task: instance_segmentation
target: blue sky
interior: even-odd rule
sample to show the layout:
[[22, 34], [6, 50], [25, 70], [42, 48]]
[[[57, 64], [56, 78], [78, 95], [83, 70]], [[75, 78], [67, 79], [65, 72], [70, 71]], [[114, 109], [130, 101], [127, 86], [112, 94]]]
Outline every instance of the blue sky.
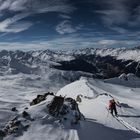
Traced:
[[130, 48], [131, 47], [139, 46], [140, 40], [140, 0], [0, 0], [0, 49], [21, 49], [25, 50], [36, 49], [75, 49], [91, 47], [92, 48], [109, 48], [126, 47]]

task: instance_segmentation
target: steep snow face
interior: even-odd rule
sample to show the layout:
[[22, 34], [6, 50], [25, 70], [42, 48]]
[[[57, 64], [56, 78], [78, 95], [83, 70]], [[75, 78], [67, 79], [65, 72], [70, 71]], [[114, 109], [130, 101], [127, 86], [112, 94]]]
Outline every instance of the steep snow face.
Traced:
[[97, 96], [97, 92], [91, 87], [93, 86], [89, 84], [86, 78], [81, 78], [81, 79], [70, 84], [65, 86], [65, 87], [60, 89], [57, 93], [58, 97], [60, 95], [64, 97], [70, 97], [76, 99], [77, 96], [80, 95], [84, 97], [91, 98], [95, 97]]

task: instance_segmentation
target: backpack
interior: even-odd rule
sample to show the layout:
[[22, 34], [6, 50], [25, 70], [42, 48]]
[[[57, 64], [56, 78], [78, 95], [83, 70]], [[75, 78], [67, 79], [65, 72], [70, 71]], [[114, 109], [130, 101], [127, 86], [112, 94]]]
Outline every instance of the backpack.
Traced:
[[112, 109], [113, 105], [113, 101], [111, 100], [109, 100], [109, 110]]

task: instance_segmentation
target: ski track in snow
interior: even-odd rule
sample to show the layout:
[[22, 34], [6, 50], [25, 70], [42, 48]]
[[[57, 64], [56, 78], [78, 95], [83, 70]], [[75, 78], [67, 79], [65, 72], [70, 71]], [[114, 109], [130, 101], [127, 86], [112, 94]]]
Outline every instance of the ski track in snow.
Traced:
[[[121, 123], [124, 126], [129, 130], [134, 132], [140, 134], [140, 130], [139, 129], [131, 125], [122, 119], [122, 118], [114, 116], [115, 119]], [[109, 94], [104, 91], [105, 94], [102, 94], [96, 91], [90, 84], [88, 84], [88, 82], [86, 82], [87, 86], [92, 89], [91, 90], [93, 90], [97, 95], [95, 98], [98, 98], [99, 96], [105, 95], [105, 96], [108, 96], [112, 98], [115, 98], [111, 95], [111, 93]], [[105, 94], [106, 94], [106, 95]]]
[[121, 124], [125, 126], [128, 130], [133, 131], [139, 134], [140, 134], [140, 130], [137, 128], [131, 125], [125, 121], [121, 118], [119, 117], [115, 117], [114, 115], [114, 118], [118, 120]]
[[[47, 117], [48, 116], [44, 117], [44, 114], [41, 112], [35, 113], [37, 119], [31, 126], [28, 131], [23, 134], [23, 136], [18, 137], [15, 139], [14, 138], [9, 136], [9, 139], [2, 139], [4, 140], [26, 140], [24, 139], [31, 140], [33, 139], [38, 140], [43, 140], [47, 139], [52, 140], [88, 140], [92, 139], [96, 140], [100, 140], [104, 138], [110, 140], [128, 140], [135, 139], [140, 140], [140, 125], [138, 128], [134, 125], [138, 123], [139, 117], [133, 118], [133, 114], [132, 110], [133, 110], [135, 114], [135, 110], [140, 111], [136, 109], [139, 108], [138, 100], [136, 100], [136, 96], [139, 99], [140, 96], [136, 93], [140, 90], [140, 89], [135, 90], [137, 91], [137, 92], [133, 91], [133, 96], [131, 97], [128, 93], [128, 96], [122, 93], [126, 91], [130, 91], [128, 88], [115, 85], [98, 80], [93, 80], [91, 83], [91, 80], [85, 78], [68, 85], [60, 90], [58, 95], [63, 95], [68, 94], [68, 95], [73, 97], [73, 93], [72, 95], [70, 94], [74, 92], [78, 95], [82, 93], [83, 94], [81, 103], [79, 103], [79, 107], [82, 114], [85, 116], [86, 120], [82, 120], [80, 123], [80, 127], [78, 128], [69, 128], [65, 129], [62, 125], [56, 127], [56, 125], [53, 121], [49, 121]], [[126, 105], [128, 105], [128, 108], [123, 107], [125, 111], [121, 113], [129, 114], [128, 115], [132, 113], [132, 118], [131, 119], [127, 118], [122, 119], [122, 117], [114, 118], [110, 115], [109, 116], [106, 107], [108, 102], [110, 98], [115, 98], [115, 100], [120, 101], [126, 103]], [[25, 91], [26, 95], [27, 96], [23, 96], [24, 92], [22, 92], [20, 96], [24, 98], [23, 102], [24, 100], [27, 104], [27, 100], [34, 98], [35, 94], [29, 95]], [[32, 112], [36, 111], [40, 111], [35, 108]], [[39, 104], [38, 108], [41, 108], [41, 104]], [[109, 139], [109, 133], [111, 133], [111, 137]], [[121, 90], [117, 88], [120, 87], [122, 91]], [[7, 104], [9, 100], [6, 100]], [[132, 100], [132, 103], [128, 102]], [[20, 110], [21, 112], [22, 108], [21, 106]], [[43, 122], [43, 125], [39, 122]], [[130, 124], [132, 120], [133, 124]], [[15, 99], [16, 101], [16, 95], [15, 97], [14, 95]], [[138, 134], [132, 134], [134, 133], [132, 132], [136, 133]], [[129, 135], [128, 138], [127, 139], [127, 135]], [[97, 131], [101, 131], [101, 133], [99, 132]], [[129, 109], [130, 108], [129, 107], [133, 107]], [[130, 134], [129, 133], [131, 130]]]

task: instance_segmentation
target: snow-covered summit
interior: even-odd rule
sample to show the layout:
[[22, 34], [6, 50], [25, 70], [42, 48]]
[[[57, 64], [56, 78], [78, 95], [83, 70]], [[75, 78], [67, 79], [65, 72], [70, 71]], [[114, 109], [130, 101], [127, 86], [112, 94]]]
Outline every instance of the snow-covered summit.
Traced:
[[84, 97], [91, 98], [95, 97], [96, 95], [97, 97], [97, 93], [92, 89], [92, 85], [88, 83], [87, 79], [85, 78], [81, 78], [81, 79], [76, 81], [72, 83], [67, 85], [59, 90], [57, 93], [57, 95], [60, 95], [64, 97], [67, 96], [65, 97], [70, 97], [76, 99], [77, 96], [80, 95]]
[[120, 75], [119, 78], [127, 81], [128, 80], [130, 80], [133, 81], [131, 80], [136, 81], [140, 81], [140, 78], [136, 77], [133, 73], [126, 74], [124, 73]]
[[131, 73], [127, 74], [123, 73], [123, 75], [122, 73], [119, 77], [111, 78], [103, 81], [116, 84], [127, 86], [130, 87], [140, 87], [140, 78]]
[[93, 55], [91, 54], [102, 56], [102, 57], [107, 56], [112, 56], [117, 58], [118, 59], [129, 60], [140, 61], [140, 49], [136, 48], [131, 48], [133, 49], [129, 48], [131, 49], [125, 48], [95, 48], [97, 49], [91, 48], [86, 48], [88, 49], [83, 49], [72, 52], [75, 54], [81, 54], [79, 55], [83, 54], [88, 55], [86, 54], [91, 55]]

